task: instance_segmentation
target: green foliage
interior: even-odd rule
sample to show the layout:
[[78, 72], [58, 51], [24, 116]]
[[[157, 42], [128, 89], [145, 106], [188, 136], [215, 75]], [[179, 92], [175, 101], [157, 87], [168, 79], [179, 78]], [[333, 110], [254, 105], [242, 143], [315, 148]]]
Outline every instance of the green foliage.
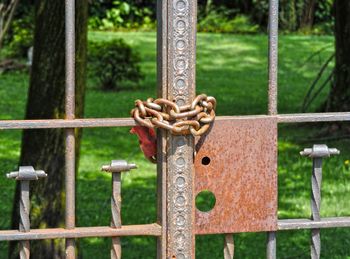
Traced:
[[90, 66], [94, 76], [98, 78], [100, 85], [103, 90], [120, 90], [123, 81], [137, 83], [143, 78], [140, 68], [140, 55], [136, 52], [127, 44], [121, 39], [116, 39], [116, 40], [101, 42], [90, 42], [88, 49], [88, 57]]
[[[280, 17], [280, 25], [281, 29], [283, 29], [287, 31], [294, 31], [297, 29], [298, 25], [298, 16], [299, 10], [297, 10], [296, 3], [299, 1], [297, 0], [283, 0], [279, 3], [281, 3], [280, 8], [279, 19]], [[299, 0], [300, 1], [305, 1], [303, 0]]]
[[324, 0], [320, 1], [317, 1], [316, 7], [317, 6], [315, 13], [315, 21], [318, 22], [330, 22], [333, 18], [334, 20], [333, 12], [333, 8], [334, 0]]
[[[312, 28], [302, 28], [301, 24], [306, 6], [305, 0], [280, 0], [279, 5], [279, 27], [282, 32], [287, 33], [296, 32], [304, 34], [332, 34], [334, 25], [334, 18], [332, 12], [332, 8], [334, 0], [322, 0], [316, 1], [314, 13], [314, 24]], [[269, 0], [252, 0], [252, 9], [248, 13], [254, 23], [259, 24], [260, 27], [266, 27], [267, 25], [269, 8]]]
[[32, 46], [33, 46], [33, 34], [34, 28], [33, 17], [30, 15], [28, 15], [21, 19], [15, 20], [12, 23], [11, 29], [11, 33], [7, 40], [7, 42], [9, 46], [9, 55], [12, 57], [22, 58], [26, 58], [27, 56], [28, 49]]
[[[198, 14], [199, 31], [208, 32], [252, 33], [259, 31], [265, 31], [267, 27], [269, 7], [269, 0], [199, 0], [198, 3], [199, 16]], [[90, 7], [90, 18], [89, 25], [91, 29], [98, 30], [132, 30], [136, 29], [141, 30], [154, 30], [156, 21], [156, 10], [155, 5], [156, 1], [146, 0], [140, 0], [136, 1], [128, 0], [99, 0], [92, 3]], [[295, 32], [299, 32], [303, 34], [330, 34], [333, 30], [334, 19], [332, 13], [332, 7], [334, 0], [317, 0], [314, 11], [314, 25], [312, 29], [305, 25], [305, 9], [307, 6], [306, 0], [279, 0], [279, 6], [280, 30], [286, 33]]]
[[148, 7], [140, 8], [132, 4], [125, 1], [113, 1], [112, 8], [106, 9], [104, 14], [102, 17], [94, 16], [89, 19], [89, 28], [93, 29], [106, 30], [129, 29], [135, 29], [135, 28], [148, 30], [155, 28], [155, 21], [151, 18], [153, 13]]
[[318, 1], [317, 3], [317, 7], [315, 11], [315, 25], [313, 29], [314, 34], [333, 34], [334, 28], [334, 23], [333, 6], [334, 0], [324, 0], [322, 1]]
[[213, 10], [209, 12], [209, 14], [199, 21], [198, 26], [198, 31], [205, 32], [228, 33], [233, 33], [248, 34], [257, 33], [259, 29], [259, 26], [251, 23], [249, 17], [242, 15], [237, 15], [233, 18], [229, 18], [231, 12], [226, 9], [221, 9], [219, 10]]
[[251, 16], [253, 21], [261, 26], [265, 27], [267, 26], [269, 7], [269, 1], [267, 0], [252, 0], [252, 11], [251, 9], [250, 14]]

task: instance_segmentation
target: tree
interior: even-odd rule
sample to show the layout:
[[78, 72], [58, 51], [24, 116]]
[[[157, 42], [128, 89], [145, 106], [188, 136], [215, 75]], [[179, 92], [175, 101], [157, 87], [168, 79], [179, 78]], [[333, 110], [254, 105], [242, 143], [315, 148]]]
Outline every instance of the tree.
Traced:
[[300, 28], [303, 29], [311, 29], [313, 25], [315, 12], [316, 0], [306, 0], [303, 9], [303, 11], [300, 23]]
[[5, 1], [5, 2], [0, 3], [0, 50], [2, 46], [2, 42], [5, 36], [5, 35], [9, 28], [15, 12], [17, 6], [19, 2], [19, 0], [12, 0], [8, 2]]
[[[34, 52], [26, 112], [26, 119], [56, 119], [65, 117], [64, 103], [65, 99], [65, 1], [59, 0], [38, 0], [35, 4], [35, 13]], [[44, 129], [42, 130], [27, 130], [23, 131], [20, 165], [31, 165], [38, 169], [44, 170], [48, 175], [47, 179], [31, 183], [31, 228], [43, 227], [47, 228], [63, 226], [64, 222], [64, 178], [65, 152], [64, 129]], [[83, 113], [86, 67], [87, 29], [88, 0], [78, 0], [76, 4], [76, 111], [77, 117], [82, 117]], [[31, 242], [31, 252], [32, 258], [63, 258], [64, 250], [63, 241], [51, 240]], [[19, 187], [17, 184], [14, 201], [12, 229], [18, 228], [18, 207]], [[16, 245], [12, 243], [9, 250], [9, 258], [17, 257]], [[79, 154], [79, 141], [81, 134], [77, 132], [77, 154]]]
[[336, 61], [333, 81], [326, 105], [325, 111], [336, 112], [341, 112], [350, 111], [350, 41], [350, 0], [335, 0], [334, 4], [335, 22], [335, 57]]

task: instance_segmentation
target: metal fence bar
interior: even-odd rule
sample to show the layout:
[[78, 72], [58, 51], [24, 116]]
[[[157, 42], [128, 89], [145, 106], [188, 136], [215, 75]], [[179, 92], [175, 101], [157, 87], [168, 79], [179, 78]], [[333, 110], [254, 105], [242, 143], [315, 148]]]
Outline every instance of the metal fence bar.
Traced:
[[[321, 194], [322, 174], [322, 163], [323, 159], [331, 156], [332, 155], [336, 155], [340, 153], [337, 149], [333, 148], [328, 148], [327, 145], [315, 145], [311, 148], [307, 148], [299, 153], [303, 156], [311, 157], [313, 161], [313, 165], [311, 181], [311, 209], [312, 213], [311, 218], [314, 221], [320, 221]], [[311, 231], [311, 259], [319, 259], [321, 252], [321, 247], [320, 228], [313, 228]]]
[[[111, 226], [115, 228], [120, 228], [122, 223], [121, 222], [121, 173], [116, 172], [112, 173], [112, 190], [111, 205], [112, 219]], [[120, 259], [121, 257], [121, 242], [119, 237], [112, 238], [111, 254], [111, 258], [114, 259]]]
[[[66, 11], [65, 9], [66, 49], [66, 80], [65, 99], [66, 119], [73, 120], [75, 117], [75, 0], [66, 0], [65, 5]], [[66, 131], [66, 154], [65, 158], [66, 168], [66, 204], [65, 221], [67, 229], [74, 229], [75, 225], [75, 128], [68, 128]], [[75, 258], [75, 239], [66, 239], [66, 258], [71, 259]]]
[[[312, 216], [312, 220], [317, 221], [319, 221], [321, 217], [320, 216], [321, 194], [322, 172], [322, 158], [314, 158], [313, 161], [313, 170], [311, 180], [312, 185], [311, 206]], [[320, 229], [312, 229], [311, 232], [312, 237], [311, 238], [311, 258], [314, 259], [320, 258], [321, 248], [321, 246]]]
[[[162, 129], [158, 129], [157, 132], [157, 205], [157, 220], [162, 227], [162, 235], [157, 238], [157, 259], [161, 259], [166, 258], [167, 250], [167, 199], [166, 201], [167, 193], [167, 157], [166, 153], [167, 149], [167, 131]], [[168, 90], [167, 68], [168, 56], [167, 44], [168, 32], [168, 10], [167, 6], [168, 2], [167, 0], [157, 0], [157, 97], [166, 97]]]
[[[122, 202], [121, 193], [121, 176], [122, 172], [126, 172], [131, 170], [137, 168], [136, 164], [130, 164], [124, 160], [113, 160], [110, 165], [106, 165], [102, 166], [102, 171], [108, 172], [112, 173], [112, 184], [111, 207], [111, 215], [112, 213], [111, 227], [116, 229], [121, 228], [122, 224], [121, 215], [121, 200]], [[112, 237], [111, 254], [111, 259], [121, 259], [121, 242], [119, 237]]]
[[320, 221], [314, 221], [310, 219], [290, 219], [278, 220], [278, 230], [299, 230], [303, 229], [324, 228], [346, 228], [350, 227], [350, 217], [331, 217], [327, 218], [321, 218]]
[[224, 259], [233, 259], [234, 257], [234, 239], [233, 234], [226, 234], [224, 238]]
[[[0, 120], [0, 130], [23, 129], [37, 129], [60, 128], [84, 128], [107, 127], [132, 127], [138, 124], [131, 118], [88, 118], [86, 119], [69, 119], [65, 120], [61, 119], [41, 120]], [[343, 121], [350, 121], [350, 112], [336, 112], [332, 113], [316, 113], [294, 114], [280, 114], [272, 116], [264, 115], [229, 116], [217, 116], [215, 121], [226, 120], [237, 120], [251, 118], [277, 117], [278, 123], [307, 123]]]
[[[269, 77], [268, 90], [268, 115], [278, 115], [278, 26], [279, 4], [278, 0], [269, 0], [269, 14], [268, 29], [269, 45], [268, 68]], [[266, 254], [268, 259], [276, 259], [276, 232], [267, 232], [267, 250]]]
[[[0, 241], [9, 241], [50, 239], [73, 238], [102, 237], [125, 236], [161, 236], [162, 232], [162, 227], [156, 223], [151, 224], [137, 225], [125, 225], [118, 229], [108, 226], [86, 227], [77, 227], [71, 230], [60, 228], [38, 229], [31, 229], [30, 232], [21, 232], [17, 230], [0, 230]], [[350, 228], [350, 217], [331, 217], [327, 218], [323, 218], [319, 221], [314, 221], [310, 219], [288, 219], [278, 220], [278, 231], [297, 230], [319, 228], [323, 229], [330, 228]]]
[[[21, 232], [29, 232], [30, 230], [30, 220], [29, 216], [30, 210], [30, 206], [29, 185], [29, 180], [21, 180], [20, 183], [20, 217], [19, 228]], [[29, 240], [24, 240], [26, 241], [21, 241], [19, 244], [19, 254], [21, 259], [29, 259], [30, 257], [30, 244]]]
[[[26, 233], [30, 231], [30, 181], [37, 180], [47, 176], [45, 172], [41, 170], [36, 170], [31, 166], [20, 166], [18, 171], [8, 173], [6, 178], [11, 178], [16, 180], [20, 182], [20, 186], [19, 209], [20, 217], [19, 224], [19, 231]], [[30, 244], [29, 240], [24, 240], [19, 243], [19, 257], [22, 259], [30, 259]]]
[[323, 122], [346, 121], [350, 121], [350, 112], [335, 112], [333, 113], [307, 113], [301, 114], [303, 113], [297, 114], [280, 114], [277, 116], [279, 124], [280, 123], [294, 123], [315, 122]]
[[[166, 197], [162, 198], [167, 200], [167, 258], [195, 258], [195, 227], [194, 182], [194, 168], [193, 164], [194, 146], [194, 137], [190, 135], [184, 136], [175, 136], [169, 133], [167, 141], [167, 150], [166, 155], [167, 165], [166, 180], [167, 184]], [[167, 56], [166, 67], [167, 93], [163, 93], [166, 99], [175, 101], [179, 107], [191, 103], [196, 94], [195, 76], [196, 60], [196, 33], [197, 1], [179, 0], [167, 0], [166, 4], [167, 23], [162, 25], [167, 27], [167, 37], [166, 48]]]
[[131, 127], [136, 125], [136, 122], [131, 118], [99, 118], [97, 119], [83, 119], [65, 120], [61, 119], [43, 120], [4, 120], [0, 121], [0, 130], [17, 129], [37, 129], [60, 128], [83, 128], [106, 127]]
[[6, 230], [0, 231], [0, 241], [6, 241], [33, 240], [54, 239], [77, 238], [100, 237], [107, 237], [130, 236], [160, 236], [162, 228], [159, 224], [145, 224], [143, 225], [127, 225], [120, 228], [115, 228], [107, 226], [89, 227], [77, 227], [73, 229], [56, 228], [46, 229], [31, 229], [30, 232], [21, 232], [17, 230]]
[[268, 59], [269, 77], [268, 98], [269, 96], [268, 103], [268, 112], [271, 116], [277, 114], [277, 106], [278, 84], [278, 26], [278, 9], [279, 7], [278, 0], [269, 0], [269, 19], [268, 23], [269, 41], [269, 55]]
[[266, 253], [266, 258], [269, 259], [275, 259], [276, 257], [276, 241], [277, 243], [276, 236], [276, 232], [268, 232], [267, 236]]

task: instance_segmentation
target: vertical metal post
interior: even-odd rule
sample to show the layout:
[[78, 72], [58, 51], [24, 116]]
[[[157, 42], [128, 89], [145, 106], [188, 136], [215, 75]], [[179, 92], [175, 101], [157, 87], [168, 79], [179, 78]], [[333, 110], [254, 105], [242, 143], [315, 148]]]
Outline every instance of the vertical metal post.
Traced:
[[[162, 162], [158, 167], [158, 176], [166, 177], [166, 182], [161, 182], [164, 190], [164, 183], [166, 183], [166, 193], [162, 191], [162, 203], [157, 207], [162, 211], [162, 215], [160, 219], [166, 232], [166, 251], [164, 248], [164, 236], [158, 241], [158, 257], [175, 258], [195, 258], [194, 201], [194, 167], [193, 163], [194, 147], [194, 138], [191, 136], [174, 136], [168, 133], [162, 132], [159, 138], [166, 140], [166, 146], [162, 144], [161, 148], [167, 148]], [[195, 96], [195, 52], [197, 5], [196, 1], [184, 0], [165, 0], [159, 2], [158, 14], [161, 16], [159, 21], [158, 34], [158, 82], [159, 96], [174, 101], [180, 106], [190, 104]], [[166, 226], [164, 226], [164, 219], [166, 219]]]
[[268, 101], [268, 113], [271, 115], [277, 115], [277, 105], [278, 83], [278, 28], [279, 0], [269, 0], [269, 20], [268, 24], [269, 42], [269, 59], [268, 72], [269, 76], [268, 93], [269, 98]]
[[[30, 217], [29, 219], [30, 211], [30, 207], [29, 186], [29, 180], [21, 180], [20, 183], [20, 214], [19, 231], [24, 232], [29, 232], [30, 230]], [[23, 259], [29, 259], [30, 257], [30, 243], [27, 239], [26, 241], [20, 241], [19, 246], [19, 250], [20, 258]]]
[[234, 243], [233, 234], [227, 234], [225, 235], [224, 252], [224, 259], [233, 259], [234, 257]]
[[269, 232], [267, 238], [267, 243], [266, 254], [268, 259], [275, 259], [276, 257], [276, 232]]
[[[32, 166], [21, 166], [18, 171], [7, 174], [7, 178], [13, 178], [20, 182], [20, 197], [19, 208], [20, 212], [19, 231], [22, 232], [29, 232], [30, 230], [30, 180], [38, 180], [38, 178], [46, 177], [47, 176], [45, 172], [41, 170], [35, 171]], [[29, 240], [23, 240], [25, 241], [20, 241], [19, 246], [19, 255], [21, 259], [30, 259], [30, 244]]]
[[[167, 158], [166, 153], [167, 135], [167, 131], [158, 128], [157, 133], [157, 208], [157, 221], [162, 227], [162, 232], [161, 236], [157, 238], [157, 259], [161, 259], [166, 258], [167, 236], [167, 216], [166, 218], [167, 202], [166, 190], [167, 182]], [[158, 90], [157, 97], [166, 97], [168, 92], [167, 75], [167, 62], [168, 58], [167, 53], [167, 34], [168, 29], [167, 24], [168, 18], [168, 14], [167, 10], [168, 0], [157, 0], [157, 86]]]
[[[121, 226], [121, 173], [117, 172], [112, 174], [112, 192], [111, 205], [112, 219], [111, 226], [115, 228], [120, 228]], [[111, 258], [114, 259], [120, 259], [121, 257], [121, 245], [120, 238], [118, 237], [114, 237], [113, 239], [112, 237]]]
[[[320, 215], [321, 195], [322, 173], [322, 158], [314, 158], [313, 161], [313, 170], [311, 180], [312, 189], [311, 200], [311, 210], [312, 212], [311, 219], [315, 221], [320, 221], [321, 219]], [[314, 259], [318, 259], [320, 258], [321, 246], [320, 233], [320, 229], [312, 229], [311, 232], [311, 258]]]
[[[279, 0], [269, 0], [269, 19], [268, 23], [269, 43], [268, 71], [268, 76], [269, 80], [268, 87], [268, 115], [275, 115], [278, 113], [277, 108], [278, 82], [278, 32]], [[276, 259], [276, 232], [269, 232], [267, 238], [267, 259]]]
[[[136, 168], [136, 164], [129, 164], [124, 160], [113, 160], [110, 165], [102, 166], [102, 171], [108, 172], [112, 172], [112, 186], [111, 209], [112, 217], [111, 226], [114, 228], [119, 228], [122, 226], [121, 219], [121, 173], [129, 171], [132, 169]], [[121, 242], [119, 237], [112, 237], [111, 256], [112, 259], [121, 259]]]
[[[313, 160], [313, 167], [311, 181], [311, 185], [312, 189], [311, 194], [311, 210], [312, 212], [311, 219], [315, 221], [320, 221], [321, 219], [320, 215], [321, 197], [322, 172], [322, 162], [323, 158], [328, 157], [332, 155], [336, 155], [340, 153], [337, 149], [329, 148], [325, 145], [314, 145], [313, 148], [307, 148], [303, 151], [299, 153], [303, 156], [310, 156]], [[321, 250], [320, 229], [311, 229], [311, 259], [319, 259], [320, 257]]]
[[[75, 0], [65, 0], [65, 10], [66, 48], [66, 88], [65, 99], [66, 119], [75, 119]], [[66, 154], [65, 158], [66, 168], [66, 208], [65, 221], [67, 229], [75, 229], [75, 130], [72, 128], [66, 130]], [[70, 259], [75, 258], [75, 239], [66, 239], [66, 258]]]

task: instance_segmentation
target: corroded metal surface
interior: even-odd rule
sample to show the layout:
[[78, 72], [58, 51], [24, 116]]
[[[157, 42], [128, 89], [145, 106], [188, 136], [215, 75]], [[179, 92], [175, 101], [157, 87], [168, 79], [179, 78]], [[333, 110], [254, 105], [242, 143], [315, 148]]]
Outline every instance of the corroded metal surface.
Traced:
[[[65, 26], [66, 70], [65, 105], [66, 119], [73, 120], [75, 117], [75, 43], [75, 0], [65, 0]], [[65, 224], [67, 229], [75, 229], [75, 169], [76, 165], [75, 142], [75, 128], [68, 128], [65, 132], [66, 143], [65, 152], [65, 188], [66, 192], [65, 219]], [[74, 239], [66, 239], [66, 259], [72, 259], [76, 258], [75, 249], [76, 245]]]
[[191, 103], [191, 104], [179, 106], [176, 102], [163, 98], [159, 98], [155, 100], [153, 98], [149, 98], [145, 101], [137, 100], [135, 102], [135, 108], [131, 110], [131, 115], [139, 125], [152, 129], [157, 128], [162, 128], [168, 130], [175, 135], [187, 135], [191, 134], [194, 136], [201, 136], [209, 129], [210, 125], [215, 119], [216, 98], [203, 94], [199, 94]]
[[275, 259], [277, 254], [276, 251], [277, 242], [276, 235], [277, 237], [277, 232], [273, 231], [274, 232], [269, 232], [267, 233], [266, 248], [266, 258], [269, 259]]
[[[209, 134], [199, 140], [196, 146], [197, 152], [195, 163], [196, 172], [195, 179], [195, 194], [208, 189], [215, 195], [216, 201], [214, 208], [208, 212], [201, 212], [196, 209], [196, 234], [203, 234], [268, 231], [277, 230], [277, 121], [273, 118], [264, 118], [260, 119], [245, 119], [233, 121], [216, 121]], [[202, 161], [207, 164], [210, 159], [209, 165], [204, 165]]]
[[[29, 216], [30, 212], [30, 206], [29, 185], [29, 180], [21, 180], [20, 185], [20, 215], [19, 230], [22, 232], [29, 232], [30, 230], [30, 220]], [[27, 240], [19, 243], [19, 251], [20, 259], [29, 259], [30, 257], [30, 242]]]
[[[334, 148], [328, 148], [327, 145], [314, 145], [313, 148], [307, 148], [299, 153], [303, 156], [307, 156], [313, 159], [313, 167], [311, 181], [311, 214], [312, 212], [311, 219], [314, 221], [320, 221], [321, 219], [320, 213], [321, 203], [321, 195], [322, 173], [322, 163], [323, 159], [331, 156], [332, 155], [337, 155], [341, 152]], [[316, 228], [311, 230], [311, 244], [310, 248], [311, 252], [311, 259], [319, 259], [321, 254], [321, 246], [320, 229]]]
[[[20, 166], [18, 171], [9, 173], [7, 174], [7, 178], [11, 178], [20, 181], [20, 195], [19, 208], [20, 214], [19, 227], [19, 231], [25, 233], [30, 231], [30, 181], [37, 180], [40, 178], [46, 177], [47, 175], [44, 171], [40, 170], [36, 170], [31, 166]], [[20, 259], [30, 259], [30, 244], [29, 240], [24, 240], [19, 243], [19, 255]]]
[[279, 12], [278, 14], [279, 8], [279, 0], [269, 0], [269, 22], [268, 26], [269, 34], [269, 54], [268, 65], [269, 69], [268, 70], [269, 74], [268, 95], [268, 112], [271, 116], [277, 114], [277, 110], [278, 78], [278, 24]]
[[225, 235], [224, 248], [224, 259], [233, 259], [234, 257], [234, 243], [233, 234], [227, 234]]
[[[0, 130], [21, 129], [36, 129], [59, 128], [86, 128], [109, 127], [132, 127], [137, 125], [133, 118], [86, 118], [84, 119], [67, 119], [31, 120], [0, 120]], [[340, 121], [350, 121], [350, 112], [333, 112], [331, 113], [314, 113], [292, 114], [280, 114], [272, 116], [277, 118], [279, 123], [310, 123]], [[267, 117], [263, 115], [253, 115], [249, 116], [216, 116], [216, 120], [234, 120], [254, 117], [256, 118]]]
[[77, 227], [71, 230], [62, 228], [35, 229], [31, 229], [30, 232], [21, 232], [17, 230], [6, 230], [0, 231], [0, 241], [23, 240], [33, 240], [50, 239], [73, 238], [100, 237], [130, 236], [160, 236], [162, 232], [162, 227], [157, 224], [146, 224], [142, 225], [131, 225], [121, 226], [121, 228], [115, 228], [106, 226], [90, 227]]
[[[121, 200], [122, 202], [121, 193], [121, 173], [129, 171], [133, 169], [137, 168], [136, 164], [130, 164], [124, 160], [113, 160], [110, 165], [106, 165], [102, 166], [102, 171], [108, 172], [112, 173], [112, 186], [111, 209], [112, 218], [111, 223], [111, 227], [116, 228], [121, 228], [122, 224], [121, 215]], [[121, 241], [119, 237], [112, 238], [111, 253], [111, 259], [120, 259], [122, 254], [121, 249]]]
[[[168, 133], [166, 155], [167, 167], [166, 171], [167, 181], [166, 193], [167, 209], [167, 246], [166, 257], [171, 258], [188, 259], [195, 258], [194, 207], [194, 168], [193, 163], [194, 141], [194, 137], [190, 135], [186, 136], [175, 136]], [[190, 104], [195, 96], [195, 48], [197, 5], [197, 1], [181, 0], [168, 0], [165, 8], [167, 9], [167, 29], [166, 52], [167, 58], [166, 67], [167, 81], [167, 93], [163, 92], [163, 98], [174, 101], [179, 107]]]
[[331, 217], [327, 218], [321, 218], [320, 221], [316, 221], [309, 219], [290, 219], [278, 220], [278, 230], [298, 230], [302, 229], [323, 228], [349, 228], [350, 226], [350, 217]]
[[[278, 115], [278, 39], [279, 17], [279, 0], [269, 0], [269, 6], [268, 29], [269, 38], [268, 71], [268, 115]], [[267, 236], [266, 255], [267, 259], [276, 259], [276, 232], [268, 232]]]

